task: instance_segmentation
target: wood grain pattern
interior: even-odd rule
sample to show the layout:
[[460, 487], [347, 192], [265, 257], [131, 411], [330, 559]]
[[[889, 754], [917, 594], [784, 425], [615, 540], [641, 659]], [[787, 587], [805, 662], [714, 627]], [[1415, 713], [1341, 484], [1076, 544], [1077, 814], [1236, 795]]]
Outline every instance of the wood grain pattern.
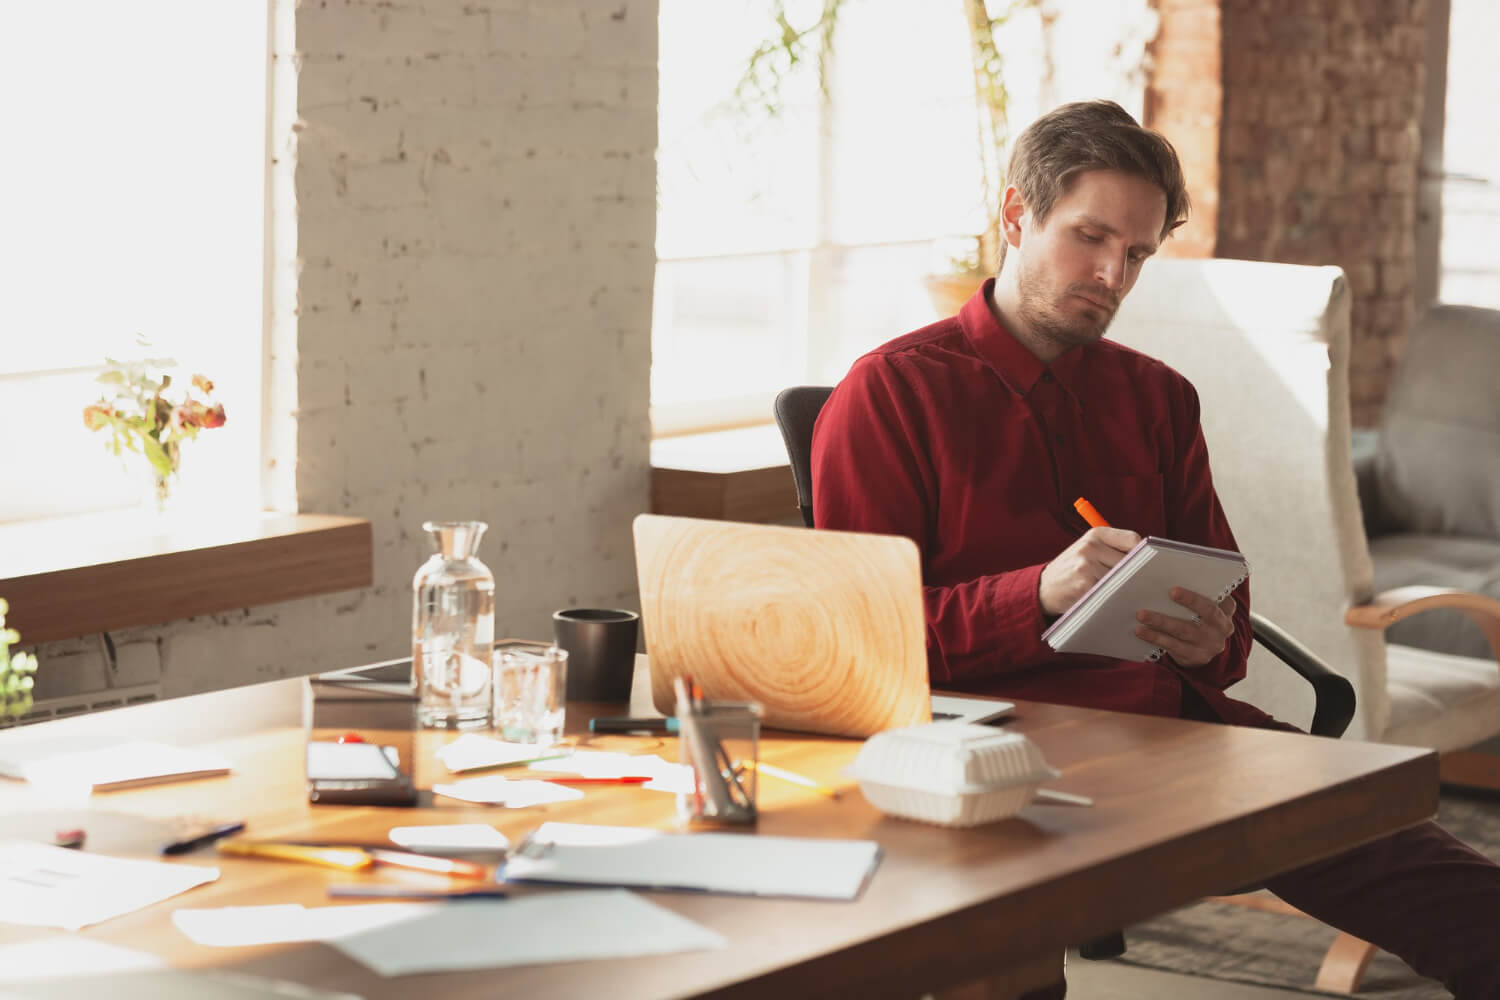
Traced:
[[1367, 604], [1352, 607], [1346, 612], [1345, 623], [1351, 626], [1383, 631], [1397, 621], [1430, 609], [1447, 608], [1462, 611], [1482, 630], [1496, 659], [1500, 661], [1500, 601], [1481, 594], [1448, 588], [1415, 585], [1393, 589], [1377, 595]]
[[[868, 838], [881, 842], [884, 860], [862, 898], [850, 904], [650, 892], [649, 899], [727, 936], [731, 947], [716, 951], [383, 979], [324, 945], [302, 944], [241, 949], [200, 948], [170, 923], [174, 908], [285, 903], [326, 906], [329, 882], [390, 880], [389, 873], [354, 876], [298, 864], [194, 854], [173, 863], [216, 863], [223, 877], [177, 899], [87, 929], [87, 938], [164, 955], [175, 966], [260, 974], [378, 1000], [609, 996], [614, 1000], [702, 995], [720, 997], [911, 997], [980, 980], [1021, 982], [1075, 943], [1233, 885], [1249, 883], [1422, 820], [1437, 807], [1436, 760], [1431, 751], [1021, 702], [1008, 725], [1034, 739], [1062, 775], [1057, 788], [1094, 797], [1094, 809], [1032, 805], [1012, 819], [962, 831], [885, 818], [854, 792], [835, 801], [787, 783], [762, 783], [760, 834]], [[251, 836], [378, 841], [394, 825], [491, 822], [515, 841], [544, 820], [671, 827], [673, 797], [628, 786], [590, 788], [581, 800], [525, 810], [494, 809], [443, 800], [412, 810], [308, 806], [302, 779], [303, 728], [294, 721], [304, 682], [282, 681], [177, 702], [127, 709], [0, 734], [0, 753], [21, 737], [63, 735], [81, 749], [145, 727], [167, 741], [216, 715], [225, 732], [209, 743], [235, 765], [229, 777], [96, 795], [83, 815], [59, 816], [56, 804], [25, 785], [0, 782], [0, 835], [15, 835], [18, 824], [46, 834], [68, 821], [88, 829], [88, 849], [149, 858], [154, 841], [139, 829], [141, 821], [186, 813], [248, 819]], [[771, 732], [763, 739], [762, 758], [839, 787], [860, 742]], [[598, 747], [676, 757], [675, 741], [623, 736], [599, 738]], [[592, 710], [620, 714], [627, 706], [569, 706], [569, 734], [582, 740]], [[51, 936], [51, 930], [0, 925], [0, 945]], [[418, 733], [419, 784], [436, 745], [454, 734]], [[225, 708], [232, 698], [254, 709], [252, 722]], [[516, 887], [516, 896], [556, 890]], [[636, 693], [647, 694], [642, 671]]]
[[362, 518], [309, 514], [288, 515], [262, 514], [152, 533], [148, 531], [82, 531], [70, 520], [0, 527], [0, 550], [4, 555], [0, 592], [11, 604], [6, 624], [19, 630], [26, 645], [133, 626], [157, 624], [188, 617], [368, 586], [373, 578], [371, 524]]
[[930, 720], [920, 568], [915, 543], [899, 537], [642, 515], [635, 520], [635, 544], [646, 646], [651, 658], [654, 705], [666, 715], [674, 711], [673, 679], [690, 674], [711, 698], [761, 701], [766, 726], [855, 737]]

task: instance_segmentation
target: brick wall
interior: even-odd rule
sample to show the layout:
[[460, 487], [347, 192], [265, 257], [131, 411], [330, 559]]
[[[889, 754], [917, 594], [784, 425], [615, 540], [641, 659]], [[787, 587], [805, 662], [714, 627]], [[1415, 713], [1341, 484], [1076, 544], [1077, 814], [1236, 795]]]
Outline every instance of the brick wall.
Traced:
[[1192, 204], [1190, 218], [1162, 247], [1164, 255], [1183, 257], [1214, 257], [1218, 234], [1220, 119], [1222, 109], [1220, 15], [1220, 0], [1159, 0], [1159, 30], [1148, 48], [1151, 71], [1147, 84], [1144, 122], [1171, 138], [1182, 162]]
[[[1413, 312], [1415, 205], [1423, 88], [1426, 0], [1161, 0], [1164, 40], [1169, 25], [1203, 43], [1215, 32], [1222, 55], [1215, 256], [1342, 266], [1353, 291], [1351, 386], [1355, 425], [1371, 425], [1377, 420], [1393, 361], [1400, 353]], [[1195, 108], [1213, 95], [1213, 81], [1198, 82], [1159, 44], [1158, 59], [1174, 75], [1153, 85], [1155, 118], [1164, 132], [1194, 151], [1208, 130], [1181, 131], [1182, 105]]]
[[[552, 609], [571, 604], [635, 605], [630, 519], [648, 505], [650, 296], [655, 268], [656, 0], [303, 0], [294, 10], [288, 0], [282, 17], [295, 19], [296, 54], [285, 49], [291, 23], [283, 22], [280, 73], [297, 72], [296, 141], [277, 142], [280, 251], [297, 255], [275, 267], [272, 421], [281, 450], [268, 474], [304, 510], [362, 515], [375, 523], [375, 586], [367, 591], [181, 622], [116, 636], [125, 646], [156, 645], [167, 695], [227, 686], [403, 654], [410, 642], [411, 577], [430, 549], [421, 525], [425, 519], [478, 518], [491, 524], [480, 555], [497, 575], [497, 633], [548, 636]], [[99, 674], [93, 640], [45, 646], [40, 698]]]

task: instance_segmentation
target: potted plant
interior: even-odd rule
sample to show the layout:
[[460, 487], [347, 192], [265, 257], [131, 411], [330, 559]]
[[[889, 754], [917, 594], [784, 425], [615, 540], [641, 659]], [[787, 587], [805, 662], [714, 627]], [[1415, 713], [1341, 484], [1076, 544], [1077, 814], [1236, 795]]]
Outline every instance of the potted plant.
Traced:
[[34, 655], [23, 652], [12, 653], [10, 647], [19, 641], [19, 635], [16, 630], [5, 627], [5, 616], [8, 611], [8, 602], [0, 597], [0, 728], [7, 726], [30, 710], [32, 703], [33, 676], [37, 667], [37, 661]]
[[164, 510], [174, 478], [180, 469], [182, 443], [195, 439], [200, 430], [222, 427], [227, 420], [223, 405], [213, 401], [214, 384], [204, 375], [194, 375], [188, 387], [174, 393], [171, 374], [152, 377], [150, 369], [173, 366], [171, 359], [121, 362], [106, 358], [107, 369], [95, 381], [114, 388], [115, 393], [83, 408], [83, 420], [90, 431], [110, 430], [111, 434], [105, 446], [118, 457], [128, 451], [143, 455], [149, 469], [157, 512]]

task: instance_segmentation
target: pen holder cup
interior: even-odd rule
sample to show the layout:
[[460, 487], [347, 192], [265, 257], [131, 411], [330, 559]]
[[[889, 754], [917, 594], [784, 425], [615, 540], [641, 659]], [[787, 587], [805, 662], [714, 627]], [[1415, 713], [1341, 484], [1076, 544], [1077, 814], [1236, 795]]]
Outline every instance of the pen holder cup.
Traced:
[[762, 709], [756, 702], [702, 702], [692, 705], [678, 704], [680, 761], [690, 766], [692, 773], [692, 790], [680, 792], [677, 799], [679, 821], [689, 825], [735, 825], [755, 823], [757, 816], [757, 789], [759, 737]]

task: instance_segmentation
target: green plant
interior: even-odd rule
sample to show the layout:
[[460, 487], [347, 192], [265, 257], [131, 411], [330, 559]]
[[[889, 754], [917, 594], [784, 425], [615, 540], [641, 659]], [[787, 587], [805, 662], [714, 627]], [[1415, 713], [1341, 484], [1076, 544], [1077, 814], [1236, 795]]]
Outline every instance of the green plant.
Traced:
[[[974, 78], [976, 115], [982, 183], [980, 195], [987, 214], [986, 229], [977, 235], [974, 253], [953, 260], [956, 269], [993, 273], [998, 269], [1001, 234], [998, 198], [1004, 189], [1003, 159], [1010, 137], [1008, 124], [1009, 94], [1003, 75], [1003, 67], [995, 32], [1022, 10], [1036, 6], [1039, 0], [960, 0], [968, 30]], [[793, 72], [806, 63], [815, 67], [825, 99], [829, 93], [827, 73], [841, 12], [850, 0], [823, 0], [815, 20], [801, 25], [794, 23], [787, 7], [789, 0], [772, 0], [773, 32], [758, 45], [747, 62], [735, 95], [742, 107], [757, 107], [774, 116], [782, 109], [782, 93]]]
[[174, 365], [170, 358], [123, 362], [106, 358], [107, 369], [95, 381], [114, 388], [114, 394], [84, 408], [83, 420], [90, 431], [110, 430], [111, 436], [106, 446], [118, 457], [127, 451], [143, 454], [155, 474], [157, 505], [163, 504], [169, 494], [171, 478], [179, 471], [181, 443], [195, 438], [200, 430], [220, 427], [227, 421], [223, 405], [212, 401], [214, 385], [205, 375], [193, 375], [191, 385], [173, 398], [167, 394], [174, 383], [169, 373], [153, 377], [150, 370]]
[[6, 725], [29, 710], [32, 704], [32, 691], [37, 663], [35, 656], [24, 652], [11, 653], [10, 646], [19, 641], [19, 634], [13, 629], [5, 628], [5, 616], [9, 609], [8, 602], [0, 597], [0, 726]]

